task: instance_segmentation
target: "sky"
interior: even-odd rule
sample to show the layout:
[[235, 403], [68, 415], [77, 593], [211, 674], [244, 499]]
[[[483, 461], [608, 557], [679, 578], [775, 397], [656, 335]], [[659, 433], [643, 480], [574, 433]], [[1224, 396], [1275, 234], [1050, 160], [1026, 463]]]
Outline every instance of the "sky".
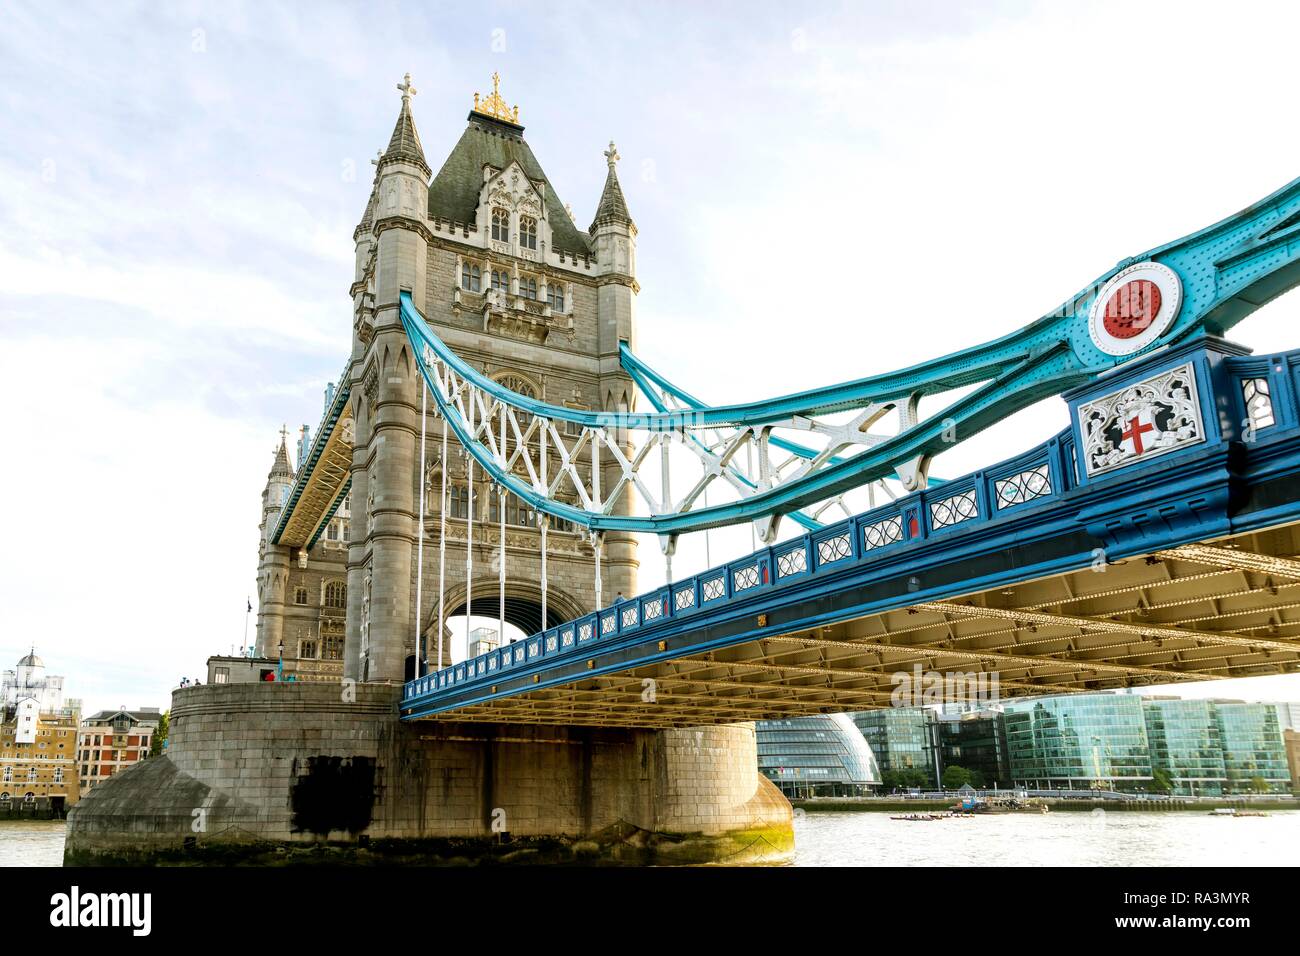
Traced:
[[[0, 555], [0, 668], [34, 646], [86, 708], [167, 706], [171, 687], [244, 642], [245, 599], [254, 593], [259, 498], [281, 427], [317, 423], [326, 384], [337, 376], [349, 351], [353, 229], [365, 207], [374, 153], [386, 144], [400, 103], [394, 86], [410, 71], [418, 93], [412, 106], [426, 153], [435, 169], [460, 135], [474, 91], [486, 92], [495, 71], [559, 197], [589, 222], [605, 176], [604, 148], [617, 141], [623, 190], [638, 226], [639, 352], [669, 377], [713, 403], [758, 398], [902, 367], [1022, 327], [1125, 257], [1199, 229], [1263, 197], [1300, 174], [1293, 63], [1300, 8], [1278, 3], [623, 3], [490, 4], [0, 3], [0, 374], [10, 389], [6, 468], [0, 470], [8, 536]], [[1053, 398], [941, 456], [933, 473], [959, 475], [1030, 447], [1066, 425], [1064, 404]], [[1295, 292], [1253, 315], [1232, 337], [1259, 352], [1300, 346]], [[1184, 695], [1300, 699], [1300, 676], [1180, 687]], [[749, 549], [748, 529], [714, 534], [713, 562]], [[680, 549], [675, 576], [704, 568], [702, 541]], [[649, 542], [641, 549], [646, 587], [664, 576]]]

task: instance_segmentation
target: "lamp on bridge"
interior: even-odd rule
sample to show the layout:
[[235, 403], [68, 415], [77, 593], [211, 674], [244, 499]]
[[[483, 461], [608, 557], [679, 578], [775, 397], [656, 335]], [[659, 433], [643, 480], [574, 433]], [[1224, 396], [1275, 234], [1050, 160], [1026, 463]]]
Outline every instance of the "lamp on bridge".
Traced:
[[283, 680], [283, 658], [284, 644], [282, 640], [278, 644], [278, 659], [276, 679], [278, 681]]

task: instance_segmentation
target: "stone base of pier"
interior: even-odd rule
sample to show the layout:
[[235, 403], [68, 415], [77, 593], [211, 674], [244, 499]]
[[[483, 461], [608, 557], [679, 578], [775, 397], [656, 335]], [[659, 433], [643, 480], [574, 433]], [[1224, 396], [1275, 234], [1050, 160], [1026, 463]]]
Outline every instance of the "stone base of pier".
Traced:
[[397, 721], [398, 688], [366, 684], [249, 683], [193, 687], [174, 692], [167, 752], [97, 785], [70, 811], [64, 862], [70, 865], [249, 863], [270, 865], [318, 862], [404, 864], [501, 862], [514, 864], [570, 862], [631, 864], [780, 861], [793, 850], [792, 809], [780, 792], [758, 772], [752, 723], [672, 730]]

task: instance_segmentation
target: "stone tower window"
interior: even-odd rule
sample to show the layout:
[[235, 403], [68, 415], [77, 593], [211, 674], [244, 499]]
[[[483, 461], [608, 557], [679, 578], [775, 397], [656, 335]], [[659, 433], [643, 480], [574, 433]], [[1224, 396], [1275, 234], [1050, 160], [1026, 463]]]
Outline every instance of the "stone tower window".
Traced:
[[307, 603], [308, 593], [306, 587], [298, 587], [295, 590], [294, 604], [299, 605], [306, 605]]
[[529, 299], [536, 300], [538, 296], [537, 291], [537, 282], [536, 278], [528, 277], [521, 277], [519, 281], [519, 294], [524, 297]]
[[[497, 380], [503, 387], [528, 398], [537, 398], [537, 392], [531, 383], [516, 375], [504, 375]], [[515, 413], [517, 422], [521, 431], [526, 429], [532, 418], [531, 414], [518, 409]], [[520, 280], [521, 293], [524, 288], [524, 280]]]
[[505, 294], [509, 294], [510, 288], [510, 280], [509, 275], [506, 271], [493, 270], [491, 276], [492, 286], [493, 290]]
[[325, 606], [331, 608], [345, 608], [347, 599], [346, 593], [347, 589], [345, 583], [336, 581], [328, 584], [325, 590]]
[[492, 210], [491, 229], [491, 238], [496, 241], [509, 242], [509, 213], [504, 209], [498, 207]]
[[524, 248], [535, 250], [537, 247], [537, 221], [530, 217], [524, 216], [520, 218], [519, 231], [520, 245]]
[[565, 306], [565, 298], [563, 286], [557, 283], [550, 283], [548, 287], [547, 295], [548, 303], [553, 311], [557, 313], [563, 313]]
[[461, 284], [463, 289], [470, 292], [477, 293], [481, 291], [481, 270], [479, 266], [465, 262], [462, 266]]
[[468, 493], [465, 487], [453, 484], [449, 490], [449, 516], [455, 518], [468, 518]]
[[315, 659], [317, 655], [316, 652], [316, 642], [309, 640], [303, 640], [299, 642], [299, 658], [306, 659]]

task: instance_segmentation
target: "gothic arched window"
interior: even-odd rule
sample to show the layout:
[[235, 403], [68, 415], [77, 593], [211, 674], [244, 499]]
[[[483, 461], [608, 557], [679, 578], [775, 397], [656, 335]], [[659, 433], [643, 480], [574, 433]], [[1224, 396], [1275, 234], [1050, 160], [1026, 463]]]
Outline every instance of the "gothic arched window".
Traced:
[[308, 600], [308, 593], [306, 587], [298, 587], [295, 591], [295, 596], [294, 603], [297, 605], [306, 605]]
[[537, 300], [537, 282], [536, 278], [530, 277], [521, 277], [519, 280], [519, 294], [524, 297], [533, 300]]
[[461, 284], [463, 289], [470, 292], [477, 293], [481, 291], [481, 270], [478, 265], [465, 262], [462, 266]]
[[504, 294], [509, 294], [510, 288], [510, 278], [508, 273], [503, 270], [493, 270], [491, 274], [492, 289]]
[[522, 247], [535, 250], [537, 247], [537, 221], [533, 218], [524, 216], [520, 218], [519, 227], [519, 233], [520, 243]]
[[547, 297], [548, 303], [554, 312], [563, 313], [565, 306], [565, 300], [564, 289], [562, 285], [558, 283], [549, 283], [547, 289]]
[[453, 484], [449, 490], [449, 506], [448, 513], [451, 518], [468, 518], [468, 492], [464, 486]]
[[345, 583], [336, 581], [328, 584], [325, 590], [325, 606], [332, 608], [346, 608], [347, 596], [347, 589]]
[[504, 209], [498, 207], [492, 210], [491, 227], [491, 238], [496, 241], [509, 242], [509, 213]]

